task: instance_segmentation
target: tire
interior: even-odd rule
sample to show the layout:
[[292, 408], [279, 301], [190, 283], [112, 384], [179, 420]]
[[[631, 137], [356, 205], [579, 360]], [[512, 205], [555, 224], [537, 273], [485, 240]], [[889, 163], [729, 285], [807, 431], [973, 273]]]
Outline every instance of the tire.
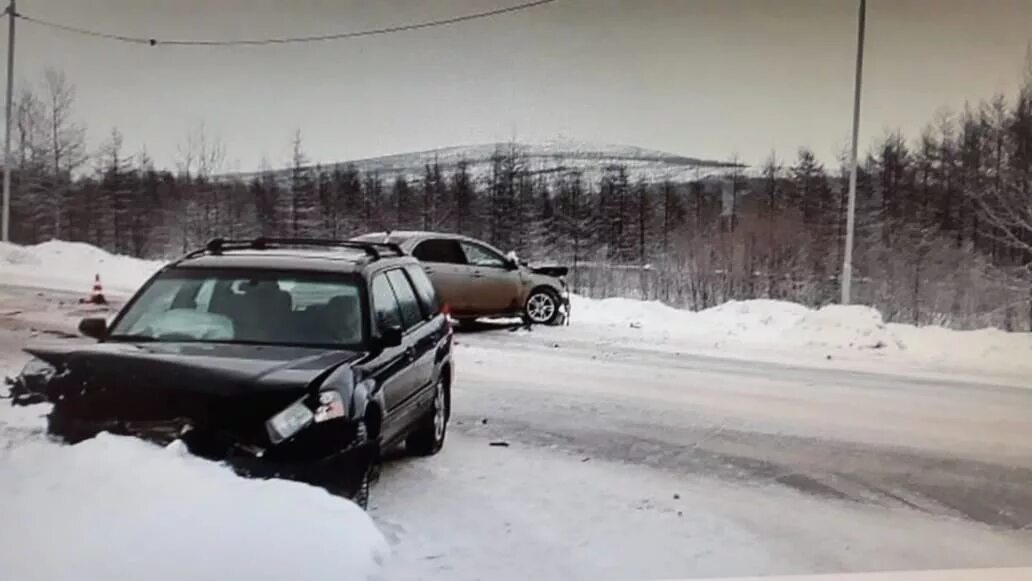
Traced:
[[457, 328], [463, 330], [469, 330], [475, 327], [478, 319], [475, 317], [463, 317], [455, 319], [455, 323]]
[[[328, 487], [331, 493], [346, 497], [364, 510], [368, 509], [368, 503], [371, 483], [376, 465], [375, 455], [371, 455], [371, 459], [365, 460], [363, 465], [357, 467], [355, 471], [350, 470], [345, 474], [340, 474], [335, 477], [332, 485]], [[365, 420], [360, 420], [356, 426], [356, 435], [346, 449], [351, 449], [367, 444], [369, 440], [368, 431]]]
[[443, 379], [439, 379], [435, 385], [433, 401], [431, 409], [425, 418], [420, 421], [421, 426], [406, 439], [406, 449], [410, 454], [420, 456], [429, 456], [438, 453], [442, 448], [445, 440], [447, 429], [447, 424], [450, 413], [448, 408], [449, 400], [445, 383]]
[[525, 306], [525, 316], [526, 320], [533, 324], [552, 325], [557, 321], [561, 313], [560, 302], [558, 295], [552, 290], [545, 288], [540, 288], [534, 290], [527, 299]]

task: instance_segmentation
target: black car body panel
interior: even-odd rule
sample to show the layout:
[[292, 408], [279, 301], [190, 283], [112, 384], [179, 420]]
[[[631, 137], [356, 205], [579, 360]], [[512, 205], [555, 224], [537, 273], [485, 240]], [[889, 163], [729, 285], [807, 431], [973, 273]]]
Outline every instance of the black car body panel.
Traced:
[[[161, 440], [173, 426], [224, 441], [221, 452], [227, 452], [233, 444], [264, 449], [271, 446], [264, 427], [269, 418], [299, 399], [311, 395], [336, 368], [361, 360], [362, 355], [356, 352], [305, 348], [229, 345], [164, 343], [131, 344], [125, 343], [102, 343], [83, 347], [29, 349], [31, 353], [54, 366], [56, 372], [44, 386], [46, 399], [54, 403], [59, 435], [71, 441], [79, 441], [103, 430]], [[218, 451], [209, 446], [204, 451], [206, 456], [218, 456]]]
[[563, 266], [547, 266], [544, 265], [540, 266], [529, 266], [528, 268], [535, 273], [558, 278], [567, 276], [569, 273], [569, 267]]

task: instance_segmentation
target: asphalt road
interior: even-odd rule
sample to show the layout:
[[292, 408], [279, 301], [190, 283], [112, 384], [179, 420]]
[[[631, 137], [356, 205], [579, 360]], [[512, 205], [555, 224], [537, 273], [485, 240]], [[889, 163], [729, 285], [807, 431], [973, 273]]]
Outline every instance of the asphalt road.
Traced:
[[583, 342], [541, 344], [532, 334], [492, 329], [460, 335], [461, 379], [456, 398], [457, 430], [466, 434], [552, 447], [591, 457], [636, 464], [679, 475], [703, 475], [740, 484], [776, 484], [816, 497], [889, 507], [905, 507], [928, 514], [962, 519], [1010, 530], [1032, 530], [1032, 389], [728, 360], [627, 348], [615, 355]]

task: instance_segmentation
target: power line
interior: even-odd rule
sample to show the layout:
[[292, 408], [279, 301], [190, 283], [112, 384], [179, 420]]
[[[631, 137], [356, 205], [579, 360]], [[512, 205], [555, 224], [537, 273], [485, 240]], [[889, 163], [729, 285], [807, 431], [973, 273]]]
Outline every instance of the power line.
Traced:
[[451, 25], [525, 10], [554, 2], [558, 0], [537, 0], [483, 12], [468, 14], [449, 18], [368, 30], [320, 35], [293, 37], [257, 39], [217, 40], [161, 39], [114, 34], [76, 27], [32, 17], [19, 13], [14, 14], [17, 18], [38, 25], [74, 34], [128, 43], [155, 46], [159, 45], [172, 46], [253, 46], [274, 45], [341, 40], [380, 35]]

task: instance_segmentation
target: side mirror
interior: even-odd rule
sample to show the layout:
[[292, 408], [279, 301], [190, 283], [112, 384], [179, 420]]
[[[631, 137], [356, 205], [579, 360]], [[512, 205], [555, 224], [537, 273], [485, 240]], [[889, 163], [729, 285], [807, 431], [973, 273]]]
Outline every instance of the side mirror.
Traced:
[[380, 344], [384, 347], [396, 347], [402, 345], [403, 331], [400, 326], [392, 326], [380, 330]]
[[99, 340], [106, 338], [108, 332], [106, 320], [104, 318], [94, 317], [92, 318], [85, 318], [81, 320], [78, 326], [78, 330], [82, 335]]
[[505, 257], [509, 264], [511, 268], [515, 269], [519, 267], [520, 263], [519, 257], [515, 251], [509, 251]]

